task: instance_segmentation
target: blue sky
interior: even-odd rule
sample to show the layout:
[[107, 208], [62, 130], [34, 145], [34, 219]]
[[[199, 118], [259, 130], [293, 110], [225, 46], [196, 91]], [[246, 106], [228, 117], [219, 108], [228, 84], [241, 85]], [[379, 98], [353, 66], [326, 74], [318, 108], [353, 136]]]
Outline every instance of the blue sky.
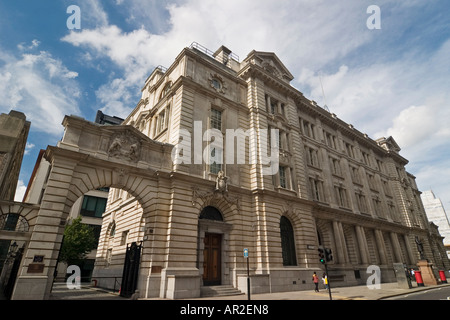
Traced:
[[[350, 0], [343, 2], [327, 0], [229, 0], [224, 2], [204, 0], [107, 0], [40, 0], [3, 0], [0, 4], [0, 112], [6, 113], [13, 108], [24, 112], [32, 124], [20, 178], [19, 195], [27, 184], [39, 150], [56, 144], [64, 132], [61, 123], [65, 114], [74, 114], [92, 121], [99, 108], [108, 114], [125, 117], [139, 102], [141, 85], [157, 65], [169, 66], [180, 51], [195, 41], [214, 51], [223, 43], [243, 60], [251, 50], [274, 51], [295, 77], [292, 84], [307, 97], [327, 107], [341, 119], [375, 139], [392, 135], [402, 148], [401, 154], [411, 161], [406, 169], [416, 176], [420, 190], [432, 189], [446, 207], [450, 207], [450, 79], [450, 4], [447, 0], [418, 1]], [[68, 30], [66, 23], [70, 15], [66, 11], [71, 4], [81, 8], [81, 30]], [[368, 29], [366, 23], [371, 14], [366, 11], [371, 4], [380, 7], [381, 29]], [[325, 92], [323, 97], [321, 81]]]

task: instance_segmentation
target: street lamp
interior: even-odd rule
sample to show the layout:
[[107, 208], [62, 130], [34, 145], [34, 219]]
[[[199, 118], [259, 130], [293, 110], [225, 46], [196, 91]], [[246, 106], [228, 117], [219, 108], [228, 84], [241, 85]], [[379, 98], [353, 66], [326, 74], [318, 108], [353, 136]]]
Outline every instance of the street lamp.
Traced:
[[8, 258], [14, 258], [16, 255], [18, 250], [18, 246], [15, 240], [10, 246], [8, 254]]

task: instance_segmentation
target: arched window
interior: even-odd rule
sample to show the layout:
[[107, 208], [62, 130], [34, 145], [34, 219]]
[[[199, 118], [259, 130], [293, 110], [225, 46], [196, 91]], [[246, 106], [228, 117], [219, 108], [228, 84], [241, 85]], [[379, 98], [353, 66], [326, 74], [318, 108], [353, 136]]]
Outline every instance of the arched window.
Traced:
[[297, 266], [296, 255], [294, 233], [292, 225], [288, 218], [282, 216], [280, 220], [280, 226], [281, 242], [282, 248], [283, 266]]
[[219, 221], [223, 221], [223, 219], [222, 215], [218, 209], [212, 206], [208, 206], [204, 208], [201, 213], [199, 219], [203, 219]]
[[170, 91], [172, 86], [172, 82], [168, 82], [164, 87], [160, 95], [160, 99], [158, 100], [161, 100], [167, 96]]
[[18, 214], [14, 213], [8, 213], [10, 214], [6, 214], [0, 215], [0, 230], [10, 231], [27, 232], [29, 229], [29, 225], [26, 219]]

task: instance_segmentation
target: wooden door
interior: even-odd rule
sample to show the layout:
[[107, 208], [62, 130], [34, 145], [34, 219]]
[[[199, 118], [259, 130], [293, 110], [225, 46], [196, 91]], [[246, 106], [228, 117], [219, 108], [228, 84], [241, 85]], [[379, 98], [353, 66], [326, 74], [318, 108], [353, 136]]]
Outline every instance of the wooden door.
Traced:
[[222, 234], [214, 234], [206, 233], [204, 240], [204, 246], [203, 259], [204, 257], [203, 266], [203, 284], [207, 286], [210, 285], [221, 285], [221, 246]]

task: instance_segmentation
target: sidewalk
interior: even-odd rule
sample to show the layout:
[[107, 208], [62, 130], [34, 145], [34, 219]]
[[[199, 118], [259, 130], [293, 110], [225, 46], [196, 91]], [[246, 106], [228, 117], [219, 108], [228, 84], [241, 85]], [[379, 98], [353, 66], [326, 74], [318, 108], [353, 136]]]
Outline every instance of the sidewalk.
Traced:
[[[450, 284], [442, 284], [434, 286], [418, 287], [413, 282], [413, 288], [409, 289], [405, 289], [399, 288], [397, 283], [382, 283], [379, 289], [370, 289], [366, 286], [337, 287], [331, 289], [332, 297], [333, 300], [378, 300], [390, 297], [421, 291], [450, 286]], [[51, 295], [50, 300], [130, 300], [119, 296], [118, 292], [114, 292], [88, 285], [82, 286], [80, 290], [68, 290], [65, 283], [55, 283]], [[251, 294], [251, 300], [329, 300], [329, 292], [321, 287], [320, 292], [317, 293], [312, 290], [258, 294]], [[242, 295], [228, 296], [210, 297], [189, 299], [184, 300], [248, 300], [248, 295], [240, 294]], [[138, 300], [164, 300], [171, 301], [170, 299], [158, 298], [151, 298]]]
[[[399, 288], [397, 283], [382, 283], [380, 289], [370, 289], [366, 286], [359, 286], [345, 287], [331, 288], [332, 298], [334, 300], [377, 300], [394, 296], [433, 289], [446, 286], [450, 286], [450, 284], [442, 284], [434, 286], [418, 287], [413, 282], [413, 288], [409, 289], [405, 289]], [[251, 300], [329, 300], [329, 295], [328, 291], [321, 288], [319, 293], [314, 292], [314, 290], [289, 292], [272, 293], [262, 294], [251, 294]], [[248, 299], [247, 295], [240, 295], [238, 296], [214, 297], [191, 299], [194, 300], [246, 300]]]

